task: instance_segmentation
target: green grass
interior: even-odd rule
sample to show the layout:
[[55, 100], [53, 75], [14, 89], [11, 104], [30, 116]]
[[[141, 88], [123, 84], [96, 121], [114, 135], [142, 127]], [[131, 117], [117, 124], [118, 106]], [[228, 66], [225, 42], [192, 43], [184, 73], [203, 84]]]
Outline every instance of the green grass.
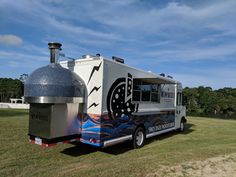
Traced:
[[26, 114], [28, 114], [29, 110], [19, 109], [0, 109], [0, 118], [5, 117], [20, 117], [24, 116], [25, 118]]
[[37, 145], [30, 144], [27, 137], [28, 125], [28, 111], [20, 110], [8, 110], [0, 109], [0, 176], [61, 176], [125, 176], [143, 176], [150, 173], [158, 171], [159, 167], [165, 165], [171, 166], [179, 164], [186, 161], [201, 160], [211, 157], [228, 154], [236, 152], [236, 121], [232, 120], [212, 119], [196, 117], [188, 117], [188, 128], [186, 132], [181, 134], [174, 132], [159, 136], [148, 140], [146, 145], [140, 149], [130, 149], [128, 143], [126, 143], [104, 149], [98, 149], [87, 145], [79, 144], [68, 144], [60, 145], [50, 148], [43, 148]]

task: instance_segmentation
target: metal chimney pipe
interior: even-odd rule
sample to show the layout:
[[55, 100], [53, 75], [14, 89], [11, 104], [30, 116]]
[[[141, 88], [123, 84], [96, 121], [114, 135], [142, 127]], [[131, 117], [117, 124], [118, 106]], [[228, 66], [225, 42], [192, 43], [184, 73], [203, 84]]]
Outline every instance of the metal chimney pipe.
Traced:
[[50, 51], [50, 63], [56, 63], [58, 61], [59, 57], [59, 51], [63, 49], [61, 49], [62, 44], [57, 42], [50, 42], [49, 44], [48, 42], [48, 47]]

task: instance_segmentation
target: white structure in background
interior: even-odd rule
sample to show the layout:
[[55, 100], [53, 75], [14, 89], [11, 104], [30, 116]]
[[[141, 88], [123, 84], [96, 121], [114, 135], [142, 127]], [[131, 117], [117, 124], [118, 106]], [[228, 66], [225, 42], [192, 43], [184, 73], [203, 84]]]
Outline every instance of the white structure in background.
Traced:
[[22, 104], [24, 104], [24, 97], [21, 97], [21, 99], [15, 98], [10, 98], [11, 105], [12, 103], [17, 104], [19, 102]]
[[4, 108], [19, 109], [29, 109], [29, 104], [23, 104], [25, 103], [24, 98], [25, 97], [21, 97], [21, 99], [15, 98], [10, 98], [10, 102], [12, 103], [0, 103], [0, 108]]

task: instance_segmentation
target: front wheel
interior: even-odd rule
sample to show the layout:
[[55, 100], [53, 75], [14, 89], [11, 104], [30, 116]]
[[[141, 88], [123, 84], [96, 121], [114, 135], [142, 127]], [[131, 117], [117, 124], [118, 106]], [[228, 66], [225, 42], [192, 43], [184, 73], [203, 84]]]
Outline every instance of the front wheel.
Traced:
[[186, 127], [186, 122], [182, 119], [180, 123], [180, 127], [179, 130], [180, 132], [184, 132]]
[[135, 132], [133, 136], [132, 145], [133, 143], [133, 148], [140, 148], [144, 146], [145, 142], [145, 135], [144, 131], [145, 132], [143, 128], [142, 127], [138, 127]]

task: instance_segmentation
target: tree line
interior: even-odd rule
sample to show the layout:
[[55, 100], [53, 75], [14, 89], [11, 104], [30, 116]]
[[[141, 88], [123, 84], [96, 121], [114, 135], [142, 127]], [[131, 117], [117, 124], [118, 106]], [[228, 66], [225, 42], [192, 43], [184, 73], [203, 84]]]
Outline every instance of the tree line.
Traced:
[[4, 78], [0, 78], [0, 102], [9, 102], [10, 98], [21, 98], [23, 94], [23, 83], [18, 79]]
[[28, 76], [27, 74], [22, 74], [19, 79], [5, 78], [0, 78], [0, 102], [9, 102], [10, 100], [10, 98], [21, 98], [23, 96], [24, 92], [24, 83]]
[[[201, 86], [196, 88], [191, 88], [187, 87], [183, 89], [183, 103], [187, 109], [187, 115], [204, 116], [209, 116], [229, 118], [233, 117], [236, 118], [236, 88], [230, 88], [226, 87], [218, 90], [214, 90], [210, 87], [205, 87]], [[28, 76], [27, 74], [22, 74], [19, 79], [5, 78], [0, 78], [0, 102], [9, 102], [11, 98], [22, 98], [24, 91], [24, 83]]]
[[225, 87], [225, 88], [214, 90], [210, 87], [205, 87], [201, 86], [197, 88], [191, 88], [187, 87], [183, 89], [183, 104], [186, 106], [188, 115], [202, 116], [206, 116], [226, 118], [236, 118], [236, 88]]

